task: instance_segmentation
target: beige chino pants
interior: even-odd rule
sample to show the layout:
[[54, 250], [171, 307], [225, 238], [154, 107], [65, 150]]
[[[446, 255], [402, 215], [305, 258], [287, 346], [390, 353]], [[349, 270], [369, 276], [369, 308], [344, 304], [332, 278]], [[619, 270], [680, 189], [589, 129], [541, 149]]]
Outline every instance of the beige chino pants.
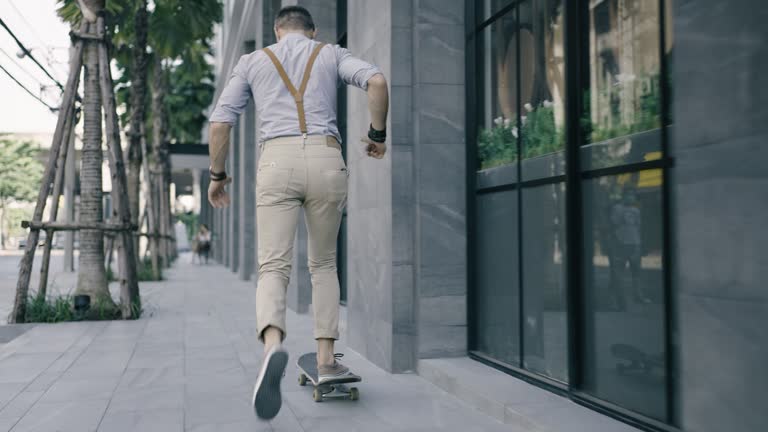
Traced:
[[299, 209], [303, 206], [308, 234], [308, 264], [311, 277], [315, 329], [314, 338], [339, 339], [338, 329], [340, 290], [336, 267], [337, 238], [347, 193], [348, 173], [338, 144], [335, 139], [323, 136], [309, 136], [305, 139], [299, 136], [273, 139], [264, 144], [256, 175], [258, 250], [259, 271], [256, 298], [258, 338], [263, 339], [263, 332], [269, 325], [278, 328], [286, 335], [285, 314], [287, 289], [292, 263], [294, 239], [298, 221]]

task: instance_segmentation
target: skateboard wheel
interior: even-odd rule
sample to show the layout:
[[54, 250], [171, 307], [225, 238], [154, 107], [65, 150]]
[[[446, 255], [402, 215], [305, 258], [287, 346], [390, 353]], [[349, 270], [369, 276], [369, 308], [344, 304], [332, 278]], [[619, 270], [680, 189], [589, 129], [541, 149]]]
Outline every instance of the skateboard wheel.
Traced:
[[354, 387], [350, 388], [350, 397], [349, 395], [350, 400], [358, 400], [359, 398], [359, 393], [358, 388]]
[[307, 376], [303, 374], [300, 374], [298, 380], [299, 385], [301, 386], [305, 386], [307, 382]]
[[323, 396], [319, 388], [315, 388], [313, 392], [313, 400], [316, 402], [322, 402], [323, 398]]

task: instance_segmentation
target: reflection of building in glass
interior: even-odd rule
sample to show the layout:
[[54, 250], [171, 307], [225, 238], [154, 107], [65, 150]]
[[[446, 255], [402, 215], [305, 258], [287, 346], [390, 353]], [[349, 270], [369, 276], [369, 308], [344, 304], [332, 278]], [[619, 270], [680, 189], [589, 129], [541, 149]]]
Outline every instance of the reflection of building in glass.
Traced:
[[591, 22], [590, 40], [591, 86], [589, 96], [593, 141], [601, 141], [605, 139], [659, 127], [660, 115], [658, 82], [660, 70], [658, 2], [634, 0], [592, 0], [589, 14]]

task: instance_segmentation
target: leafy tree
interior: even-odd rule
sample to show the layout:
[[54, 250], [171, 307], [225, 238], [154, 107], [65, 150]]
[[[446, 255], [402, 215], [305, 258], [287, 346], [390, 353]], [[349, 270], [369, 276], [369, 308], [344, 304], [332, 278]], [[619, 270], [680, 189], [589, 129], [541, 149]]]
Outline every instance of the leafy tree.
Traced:
[[0, 137], [0, 247], [5, 249], [6, 234], [5, 230], [6, 226], [5, 221], [8, 203], [12, 201], [34, 201], [39, 191], [38, 186], [42, 178], [44, 168], [38, 157], [40, 151], [31, 142], [22, 142]]
[[[126, 159], [130, 207], [133, 220], [138, 222], [139, 173], [143, 163], [150, 166], [148, 203], [157, 203], [161, 208], [154, 210], [154, 225], [164, 234], [173, 234], [169, 205], [163, 205], [169, 201], [170, 175], [170, 143], [197, 141], [205, 118], [204, 111], [210, 104], [214, 94], [212, 67], [206, 59], [210, 54], [210, 41], [213, 35], [213, 25], [222, 20], [222, 4], [220, 0], [154, 0], [150, 11], [147, 6], [147, 0], [108, 0], [105, 6], [108, 29], [113, 45], [112, 51], [119, 74], [114, 85], [123, 127], [128, 135], [129, 144]], [[60, 0], [60, 14], [67, 22], [78, 22], [81, 18], [77, 0]], [[147, 145], [148, 160], [142, 161], [141, 145]], [[152, 98], [145, 97], [151, 85]], [[80, 1], [87, 3], [99, 3], [98, 0]]]

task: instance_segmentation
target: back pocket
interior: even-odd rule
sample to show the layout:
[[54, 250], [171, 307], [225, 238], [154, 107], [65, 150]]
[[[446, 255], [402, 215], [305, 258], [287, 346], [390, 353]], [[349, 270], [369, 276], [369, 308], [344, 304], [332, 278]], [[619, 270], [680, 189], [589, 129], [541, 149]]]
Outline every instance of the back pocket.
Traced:
[[256, 205], [273, 205], [284, 199], [292, 174], [292, 169], [277, 167], [273, 163], [261, 165], [258, 169], [256, 179]]
[[346, 201], [347, 193], [347, 186], [348, 172], [346, 168], [338, 169], [324, 171], [324, 176], [326, 183], [326, 198], [328, 202], [339, 204], [340, 208]]

